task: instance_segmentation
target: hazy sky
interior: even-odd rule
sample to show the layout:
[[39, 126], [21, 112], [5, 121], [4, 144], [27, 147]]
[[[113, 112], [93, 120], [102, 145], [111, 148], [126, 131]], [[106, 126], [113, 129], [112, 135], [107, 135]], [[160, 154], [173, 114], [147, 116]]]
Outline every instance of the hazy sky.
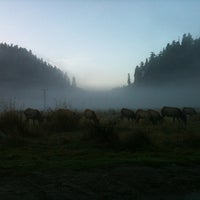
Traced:
[[31, 50], [38, 56], [43, 58], [52, 64], [69, 73], [70, 76], [75, 75], [78, 85], [86, 87], [110, 88], [127, 84], [127, 74], [130, 73], [133, 80], [135, 66], [149, 56], [151, 51], [157, 53], [163, 49], [169, 41], [180, 39], [184, 33], [190, 33], [195, 37], [200, 37], [200, 1], [196, 0], [148, 0], [144, 1], [140, 0], [136, 1], [132, 0], [0, 0], [0, 36], [1, 42], [13, 43]]

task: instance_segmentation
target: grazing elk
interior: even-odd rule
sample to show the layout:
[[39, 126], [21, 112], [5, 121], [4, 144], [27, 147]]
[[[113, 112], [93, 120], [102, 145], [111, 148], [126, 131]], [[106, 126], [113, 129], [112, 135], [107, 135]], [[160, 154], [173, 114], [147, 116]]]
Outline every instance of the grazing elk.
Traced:
[[185, 115], [189, 115], [190, 116], [198, 114], [197, 113], [195, 109], [191, 107], [184, 107], [183, 110], [182, 110]]
[[185, 113], [180, 110], [179, 108], [173, 107], [164, 107], [161, 109], [161, 113], [163, 118], [165, 117], [169, 117], [173, 118], [173, 122], [174, 121], [177, 119], [178, 121], [182, 121], [185, 125], [187, 123], [187, 119]]
[[68, 109], [60, 109], [56, 110], [53, 114], [54, 118], [56, 116], [59, 118], [60, 117], [64, 119], [69, 121], [70, 122], [74, 122], [78, 123], [78, 122], [80, 118], [78, 114], [73, 111], [72, 111]]
[[136, 122], [138, 122], [142, 119], [146, 121], [149, 121], [153, 123], [152, 116], [150, 112], [146, 110], [138, 109], [136, 112]]
[[121, 113], [121, 117], [122, 121], [123, 119], [134, 120], [136, 117], [135, 112], [129, 109], [123, 108], [122, 108], [120, 112]]
[[59, 109], [54, 112], [54, 113], [66, 116], [67, 117], [72, 117], [76, 116], [76, 113], [68, 109]]
[[162, 123], [163, 119], [159, 112], [155, 110], [149, 109], [148, 112], [149, 112], [151, 116], [151, 120], [153, 124], [155, 124]]
[[93, 121], [95, 124], [99, 124], [99, 121], [97, 117], [95, 112], [94, 111], [90, 109], [86, 109], [84, 112], [84, 117], [89, 120]]
[[74, 129], [72, 128], [77, 128], [79, 126], [79, 122], [80, 118], [78, 114], [73, 111], [72, 111], [68, 109], [58, 109], [51, 113], [50, 116], [50, 121], [53, 126], [52, 128], [56, 130], [57, 131], [66, 131]]
[[27, 108], [24, 112], [26, 119], [26, 121], [32, 120], [33, 122], [34, 125], [35, 123], [35, 121], [41, 122], [42, 120], [42, 116], [39, 110], [30, 108]]

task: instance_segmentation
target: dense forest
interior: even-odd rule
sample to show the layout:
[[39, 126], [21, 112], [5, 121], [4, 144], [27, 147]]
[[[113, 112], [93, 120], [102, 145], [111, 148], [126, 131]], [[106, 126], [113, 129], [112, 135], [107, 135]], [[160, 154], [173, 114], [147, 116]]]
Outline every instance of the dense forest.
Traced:
[[162, 51], [156, 55], [152, 52], [149, 58], [145, 62], [141, 62], [139, 66], [136, 67], [134, 77], [134, 83], [130, 83], [128, 80], [128, 84], [132, 86], [142, 86], [146, 87], [148, 86], [152, 87], [159, 86], [165, 86], [172, 85], [177, 86], [185, 84], [186, 85], [196, 85], [194, 86], [200, 85], [200, 38], [194, 39], [192, 38], [191, 34], [184, 34], [181, 41], [174, 41], [170, 44], [168, 43], [166, 47]]
[[31, 50], [28, 51], [27, 49], [19, 47], [16, 45], [9, 45], [5, 43], [1, 43], [0, 46], [0, 83], [1, 87], [12, 88], [22, 88], [20, 89], [32, 87], [58, 88], [56, 87], [62, 88], [71, 87], [69, 76], [56, 67], [49, 64], [41, 59], [37, 58], [36, 56], [32, 54]]

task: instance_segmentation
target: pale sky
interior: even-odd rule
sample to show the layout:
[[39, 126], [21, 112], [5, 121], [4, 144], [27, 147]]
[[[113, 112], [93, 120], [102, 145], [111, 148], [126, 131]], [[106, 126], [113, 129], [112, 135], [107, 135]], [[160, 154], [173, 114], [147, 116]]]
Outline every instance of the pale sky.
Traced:
[[133, 82], [134, 71], [135, 67], [142, 61], [149, 57], [151, 52], [157, 53], [163, 49], [167, 43], [181, 38], [184, 33], [191, 33], [194, 38], [200, 37], [200, 1], [196, 0], [94, 0], [0, 0], [0, 42], [12, 43], [32, 50], [33, 53], [66, 72], [71, 76], [75, 76], [80, 87], [103, 88], [110, 88], [127, 85], [127, 74], [130, 73]]

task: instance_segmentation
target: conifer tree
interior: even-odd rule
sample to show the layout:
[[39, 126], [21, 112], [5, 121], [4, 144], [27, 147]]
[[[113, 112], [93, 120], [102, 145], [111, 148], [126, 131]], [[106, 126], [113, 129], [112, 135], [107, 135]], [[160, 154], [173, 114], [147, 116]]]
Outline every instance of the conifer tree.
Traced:
[[127, 82], [129, 86], [131, 83], [130, 77], [130, 73], [128, 73], [128, 77]]
[[76, 80], [74, 76], [72, 79], [72, 87], [76, 87]]

